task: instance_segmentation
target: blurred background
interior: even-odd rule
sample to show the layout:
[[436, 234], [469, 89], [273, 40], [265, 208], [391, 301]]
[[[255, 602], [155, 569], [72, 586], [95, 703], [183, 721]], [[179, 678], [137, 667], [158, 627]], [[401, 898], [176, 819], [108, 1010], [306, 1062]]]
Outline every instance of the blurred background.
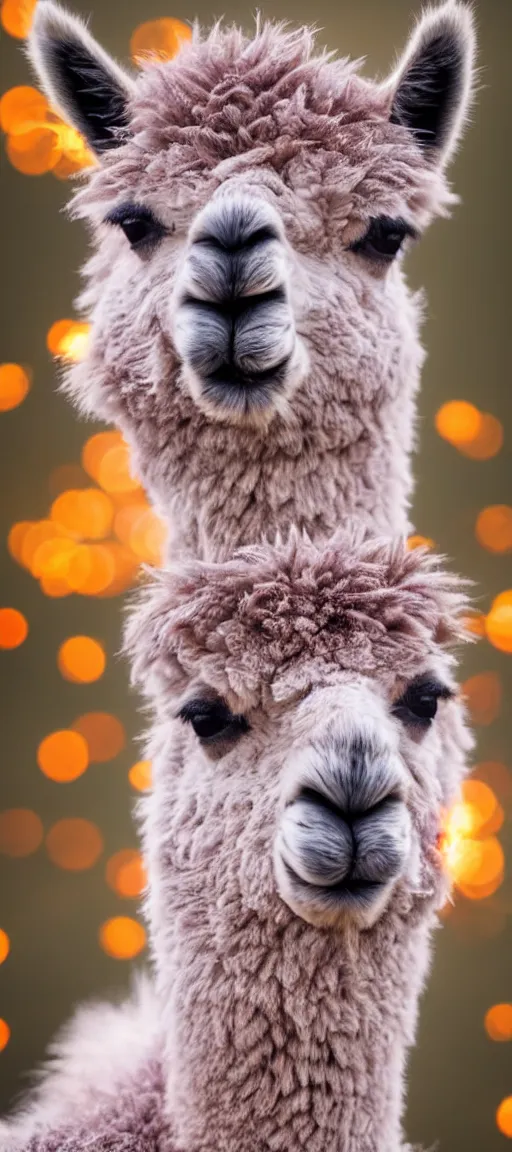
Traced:
[[[59, 360], [82, 356], [88, 330], [72, 311], [87, 245], [84, 231], [63, 215], [72, 177], [89, 159], [81, 139], [55, 115], [35, 88], [21, 48], [33, 14], [34, 0], [3, 0], [0, 17], [1, 227], [0, 462], [0, 639], [2, 763], [0, 779], [0, 1112], [11, 1103], [77, 1000], [126, 987], [133, 967], [144, 960], [145, 935], [137, 899], [145, 881], [131, 814], [136, 796], [150, 785], [150, 765], [140, 761], [136, 736], [142, 725], [119, 649], [124, 593], [136, 582], [140, 561], [159, 562], [163, 532], [130, 470], [126, 449], [117, 433], [83, 423], [57, 389]], [[455, 900], [445, 910], [410, 1073], [407, 1137], [452, 1152], [501, 1152], [512, 1137], [512, 717], [512, 502], [511, 483], [512, 391], [509, 378], [509, 161], [505, 147], [511, 116], [510, 50], [512, 6], [501, 0], [476, 0], [481, 67], [479, 96], [472, 125], [451, 173], [462, 202], [451, 221], [437, 222], [409, 261], [409, 281], [428, 290], [428, 308], [424, 336], [429, 355], [423, 379], [415, 513], [416, 531], [450, 557], [456, 568], [476, 581], [477, 609], [468, 624], [479, 639], [463, 659], [464, 687], [478, 738], [474, 769], [460, 804], [447, 816], [445, 855], [455, 883]], [[320, 41], [346, 55], [367, 57], [366, 73], [385, 75], [405, 40], [417, 6], [406, 0], [318, 0], [313, 11], [304, 0], [272, 0], [261, 5], [264, 15], [320, 25]], [[193, 10], [137, 0], [111, 1], [94, 6], [92, 28], [101, 42], [124, 62], [154, 48], [172, 56], [195, 15], [205, 24], [222, 13], [197, 0]], [[224, 15], [251, 28], [252, 11], [242, 0], [227, 0]], [[75, 2], [74, 10], [89, 17], [91, 3]]]

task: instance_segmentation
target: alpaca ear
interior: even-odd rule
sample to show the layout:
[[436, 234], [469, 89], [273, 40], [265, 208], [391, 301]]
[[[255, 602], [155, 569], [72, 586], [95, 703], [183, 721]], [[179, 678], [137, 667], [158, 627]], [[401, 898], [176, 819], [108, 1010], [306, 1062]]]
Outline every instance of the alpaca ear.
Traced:
[[467, 6], [454, 0], [449, 0], [440, 7], [427, 9], [419, 20], [396, 70], [384, 85], [390, 94], [390, 120], [409, 128], [420, 145], [435, 161], [446, 163], [456, 148], [466, 120], [471, 102], [474, 76], [475, 38], [472, 14]]
[[120, 137], [128, 122], [127, 105], [135, 86], [134, 80], [107, 54], [88, 32], [81, 20], [67, 12], [51, 0], [39, 0], [28, 42], [29, 57], [51, 102], [61, 111], [66, 120], [81, 132], [94, 152], [98, 155], [120, 143]]

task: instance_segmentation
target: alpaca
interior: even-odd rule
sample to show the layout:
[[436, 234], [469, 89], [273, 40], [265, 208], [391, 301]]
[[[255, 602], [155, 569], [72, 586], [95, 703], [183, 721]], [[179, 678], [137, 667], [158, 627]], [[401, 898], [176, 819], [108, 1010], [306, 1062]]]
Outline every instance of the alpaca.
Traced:
[[424, 550], [407, 551], [403, 544], [344, 535], [320, 547], [294, 533], [286, 544], [245, 547], [226, 563], [191, 562], [161, 574], [144, 594], [126, 632], [135, 678], [153, 709], [149, 751], [154, 767], [154, 791], [142, 801], [144, 849], [149, 871], [147, 906], [154, 964], [154, 987], [140, 991], [129, 1007], [82, 1016], [60, 1050], [60, 1061], [23, 1117], [8, 1124], [3, 1152], [126, 1152], [301, 1152], [406, 1152], [401, 1124], [404, 1063], [415, 1032], [417, 1003], [427, 969], [436, 909], [447, 894], [439, 847], [443, 811], [457, 790], [470, 740], [455, 689], [452, 646], [461, 635], [462, 594], [456, 577], [445, 574]]
[[223, 560], [237, 547], [294, 524], [320, 543], [349, 517], [358, 516], [376, 533], [408, 532], [416, 397], [423, 354], [419, 338], [422, 298], [407, 291], [401, 256], [435, 216], [446, 215], [455, 201], [445, 172], [461, 134], [471, 101], [474, 37], [471, 10], [455, 0], [424, 12], [392, 76], [377, 84], [360, 77], [357, 63], [314, 52], [313, 31], [258, 23], [253, 39], [217, 24], [205, 37], [198, 28], [175, 60], [148, 62], [136, 78], [114, 62], [77, 19], [49, 0], [39, 0], [29, 43], [29, 54], [49, 98], [85, 136], [99, 161], [74, 199], [71, 212], [89, 223], [95, 251], [85, 270], [86, 285], [79, 303], [93, 324], [87, 358], [69, 370], [66, 387], [85, 412], [117, 423], [132, 447], [135, 469], [169, 528], [169, 554]]

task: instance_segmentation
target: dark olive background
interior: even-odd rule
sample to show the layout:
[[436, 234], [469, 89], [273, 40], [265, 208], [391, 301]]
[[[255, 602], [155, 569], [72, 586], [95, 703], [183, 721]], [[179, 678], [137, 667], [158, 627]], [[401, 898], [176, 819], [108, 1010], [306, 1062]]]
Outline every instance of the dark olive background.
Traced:
[[[120, 600], [46, 599], [31, 576], [10, 560], [4, 540], [13, 521], [42, 517], [48, 509], [48, 473], [59, 463], [78, 462], [83, 441], [99, 426], [85, 425], [56, 390], [57, 373], [45, 348], [45, 334], [54, 320], [71, 315], [86, 247], [85, 233], [62, 214], [70, 189], [50, 176], [28, 177], [12, 170], [1, 147], [1, 360], [31, 364], [34, 376], [32, 392], [19, 408], [0, 416], [0, 454], [2, 603], [21, 608], [30, 622], [29, 638], [18, 650], [0, 654], [2, 762], [0, 780], [0, 808], [27, 806], [39, 812], [46, 828], [63, 816], [84, 816], [100, 825], [106, 852], [94, 869], [77, 875], [54, 868], [43, 851], [20, 861], [0, 858], [0, 924], [11, 936], [12, 952], [0, 971], [0, 1014], [10, 1022], [13, 1037], [0, 1058], [0, 1108], [6, 1107], [23, 1085], [53, 1032], [80, 998], [126, 985], [130, 966], [105, 957], [97, 942], [98, 924], [109, 916], [134, 911], [107, 889], [104, 876], [105, 855], [136, 843], [126, 771], [139, 755], [133, 740], [142, 723], [127, 684], [127, 670], [118, 657], [122, 604]], [[410, 282], [427, 287], [428, 306], [424, 337], [429, 353], [423, 380], [415, 510], [417, 528], [453, 558], [456, 568], [474, 579], [485, 610], [496, 593], [512, 584], [510, 559], [485, 553], [474, 538], [476, 512], [486, 504], [510, 502], [511, 389], [509, 375], [510, 149], [512, 5], [506, 0], [481, 0], [476, 6], [480, 46], [480, 91], [471, 126], [451, 174], [463, 201], [450, 221], [437, 222], [409, 260]], [[495, 1108], [512, 1090], [512, 1044], [494, 1044], [485, 1036], [483, 1017], [490, 1004], [512, 999], [512, 920], [493, 938], [483, 936], [483, 908], [469, 904], [464, 935], [451, 921], [438, 936], [435, 964], [422, 1007], [418, 1043], [411, 1062], [407, 1125], [408, 1137], [427, 1146], [438, 1138], [444, 1152], [498, 1152], [508, 1144], [495, 1128]], [[313, 9], [302, 0], [279, 0], [261, 5], [265, 15], [299, 22], [318, 21], [321, 41], [345, 55], [367, 55], [366, 73], [385, 75], [404, 42], [416, 7], [406, 0], [319, 0]], [[36, 747], [46, 733], [71, 723], [78, 713], [96, 709], [112, 711], [123, 720], [131, 743], [113, 763], [94, 766], [73, 784], [59, 785], [47, 780], [36, 767]], [[496, 459], [483, 463], [466, 459], [436, 435], [433, 418], [442, 401], [463, 397], [502, 419], [506, 446]], [[197, 0], [194, 10], [138, 0], [102, 0], [93, 13], [92, 30], [107, 48], [126, 61], [131, 30], [144, 20], [165, 15], [208, 22], [220, 12]], [[476, 758], [507, 760], [511, 732], [510, 699], [512, 660], [482, 641], [465, 656], [464, 674], [491, 668], [501, 673], [505, 696], [500, 720], [480, 730]], [[110, 659], [104, 678], [89, 687], [65, 683], [56, 669], [56, 651], [61, 640], [80, 631], [103, 639]], [[31, 79], [18, 42], [3, 34], [0, 46], [1, 91]], [[251, 27], [252, 9], [233, 0], [222, 9], [226, 16]], [[501, 835], [511, 857], [510, 824]], [[76, 10], [88, 16], [89, 4], [79, 3]]]

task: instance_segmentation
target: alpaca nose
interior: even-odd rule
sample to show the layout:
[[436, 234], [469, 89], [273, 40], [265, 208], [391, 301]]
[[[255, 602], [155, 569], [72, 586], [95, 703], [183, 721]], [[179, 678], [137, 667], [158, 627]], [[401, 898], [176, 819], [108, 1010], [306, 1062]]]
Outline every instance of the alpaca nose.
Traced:
[[191, 233], [189, 249], [180, 283], [174, 335], [178, 351], [212, 395], [218, 389], [240, 386], [246, 390], [271, 384], [276, 388], [283, 381], [295, 341], [294, 323], [287, 293], [286, 255], [280, 219], [270, 205], [256, 199], [225, 194], [210, 203], [197, 219]]
[[411, 828], [409, 813], [404, 801], [404, 787], [396, 759], [385, 749], [357, 738], [348, 743], [344, 741], [333, 742], [323, 751], [316, 749], [307, 757], [294, 794], [286, 806], [281, 819], [278, 840], [281, 859], [291, 885], [332, 908], [335, 902], [342, 908], [370, 907], [400, 875], [410, 852]]

